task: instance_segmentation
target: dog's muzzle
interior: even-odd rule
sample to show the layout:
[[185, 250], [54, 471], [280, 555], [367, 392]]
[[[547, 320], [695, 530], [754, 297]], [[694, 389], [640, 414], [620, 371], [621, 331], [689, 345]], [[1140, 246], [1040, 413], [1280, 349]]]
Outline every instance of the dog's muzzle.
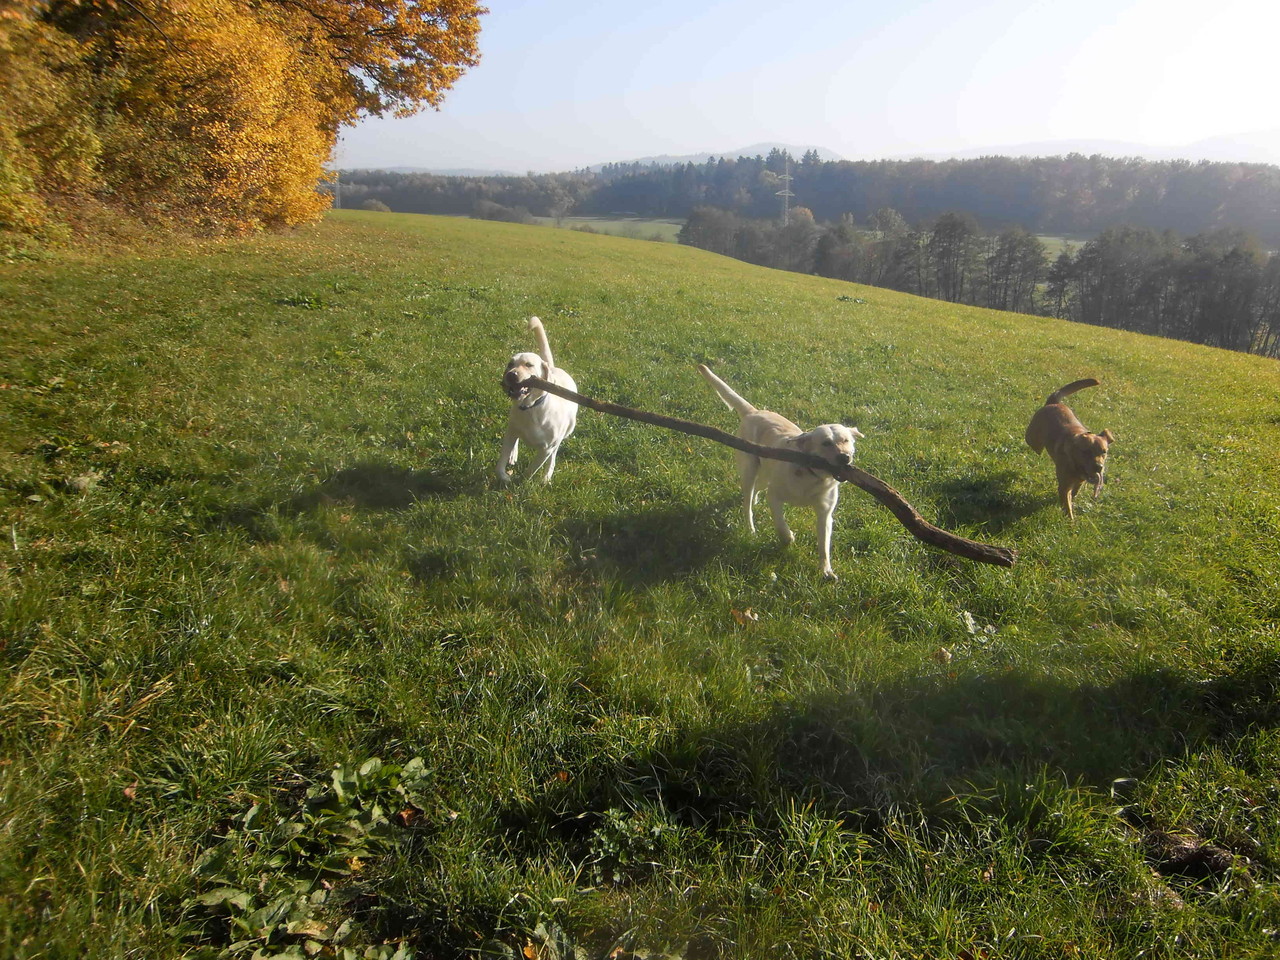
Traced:
[[504, 392], [513, 400], [519, 400], [524, 398], [529, 392], [529, 388], [523, 385], [522, 380], [514, 370], [508, 370], [504, 375], [502, 380]]

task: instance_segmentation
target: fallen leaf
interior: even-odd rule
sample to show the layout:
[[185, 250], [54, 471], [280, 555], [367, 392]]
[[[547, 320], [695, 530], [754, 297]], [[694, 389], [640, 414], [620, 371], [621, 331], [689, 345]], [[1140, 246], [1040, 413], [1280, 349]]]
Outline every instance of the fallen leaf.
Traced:
[[936, 661], [942, 663], [947, 663], [951, 661], [953, 656], [950, 650], [944, 647], [940, 647], [932, 654], [932, 658]]
[[732, 615], [739, 625], [745, 625], [750, 622], [758, 622], [759, 616], [749, 607], [744, 610], [731, 609]]
[[136, 780], [131, 784], [123, 789], [124, 797], [128, 800], [132, 801], [136, 799], [138, 783]]

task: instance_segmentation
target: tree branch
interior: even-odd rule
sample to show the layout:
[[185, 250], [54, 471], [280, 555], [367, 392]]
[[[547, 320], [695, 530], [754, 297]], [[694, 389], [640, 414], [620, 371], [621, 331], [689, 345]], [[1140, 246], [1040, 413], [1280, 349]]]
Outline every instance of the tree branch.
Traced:
[[530, 377], [520, 383], [561, 397], [593, 410], [705, 438], [757, 456], [792, 462], [811, 468], [829, 472], [838, 480], [849, 482], [867, 492], [888, 509], [912, 535], [923, 542], [959, 556], [980, 562], [1006, 567], [1012, 566], [1018, 557], [1015, 550], [974, 541], [946, 531], [924, 520], [896, 490], [874, 476], [856, 467], [834, 465], [818, 456], [791, 449], [761, 446], [709, 426], [681, 419], [639, 410], [585, 396], [540, 378]]

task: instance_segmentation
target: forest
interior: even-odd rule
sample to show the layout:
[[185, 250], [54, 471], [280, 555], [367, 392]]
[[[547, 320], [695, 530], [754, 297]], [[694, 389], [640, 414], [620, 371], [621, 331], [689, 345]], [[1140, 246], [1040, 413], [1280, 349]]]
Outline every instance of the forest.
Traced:
[[1280, 167], [1262, 164], [1167, 161], [1078, 155], [1032, 158], [989, 157], [975, 160], [821, 161], [813, 151], [796, 160], [780, 149], [765, 156], [713, 159], [701, 165], [612, 164], [593, 170], [509, 177], [447, 177], [424, 173], [343, 170], [343, 205], [354, 206], [373, 198], [400, 212], [470, 215], [481, 200], [540, 216], [625, 214], [658, 218], [688, 217], [696, 207], [711, 206], [748, 218], [773, 218], [781, 212], [777, 194], [788, 183], [796, 203], [810, 210], [818, 221], [835, 222], [848, 214], [861, 223], [883, 208], [894, 208], [909, 224], [931, 221], [947, 212], [965, 211], [987, 232], [1018, 226], [1033, 234], [1092, 236], [1112, 227], [1133, 226], [1188, 235], [1227, 228], [1243, 231], [1270, 246], [1280, 246]]
[[1005, 310], [1045, 315], [1275, 357], [1280, 355], [1280, 256], [1263, 250], [1256, 240], [1237, 230], [1206, 231], [1189, 237], [1143, 227], [1113, 227], [1078, 246], [1069, 244], [1051, 259], [1045, 241], [1017, 226], [992, 235], [981, 232], [972, 216], [951, 212], [913, 228], [892, 208], [881, 209], [860, 227], [849, 216], [834, 224], [818, 224], [805, 208], [792, 211], [789, 221], [747, 219], [708, 206], [695, 209], [680, 233], [681, 242], [759, 264], [895, 289], [933, 298]]
[[[1095, 156], [937, 161], [824, 162], [812, 151], [797, 161], [779, 149], [768, 155], [671, 166], [617, 164], [591, 170], [513, 177], [458, 177], [382, 171], [343, 171], [343, 205], [527, 222], [534, 216], [609, 215], [685, 218], [681, 242], [757, 264], [896, 289], [933, 298], [1026, 313], [1036, 313], [1271, 356], [1280, 356], [1280, 262], [1272, 250], [1280, 244], [1280, 167], [1252, 164], [1165, 162]], [[1052, 252], [1042, 236], [1080, 238]], [[797, 205], [784, 212], [778, 194], [789, 188]]]

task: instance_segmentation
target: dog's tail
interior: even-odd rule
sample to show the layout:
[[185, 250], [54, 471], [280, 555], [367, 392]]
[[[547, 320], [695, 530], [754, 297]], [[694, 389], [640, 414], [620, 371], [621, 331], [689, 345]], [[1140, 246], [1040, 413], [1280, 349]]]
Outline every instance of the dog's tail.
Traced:
[[549, 373], [555, 367], [548, 339], [543, 325], [538, 317], [534, 316], [529, 318], [528, 329], [534, 332], [539, 355], [543, 360]]
[[1049, 396], [1045, 402], [1048, 405], [1061, 403], [1064, 398], [1082, 389], [1099, 385], [1100, 381], [1094, 378], [1084, 378], [1075, 381], [1060, 388]]
[[699, 364], [697, 368], [699, 372], [714, 388], [725, 404], [740, 415], [744, 416], [757, 411], [754, 406], [739, 395], [717, 376], [705, 364]]

